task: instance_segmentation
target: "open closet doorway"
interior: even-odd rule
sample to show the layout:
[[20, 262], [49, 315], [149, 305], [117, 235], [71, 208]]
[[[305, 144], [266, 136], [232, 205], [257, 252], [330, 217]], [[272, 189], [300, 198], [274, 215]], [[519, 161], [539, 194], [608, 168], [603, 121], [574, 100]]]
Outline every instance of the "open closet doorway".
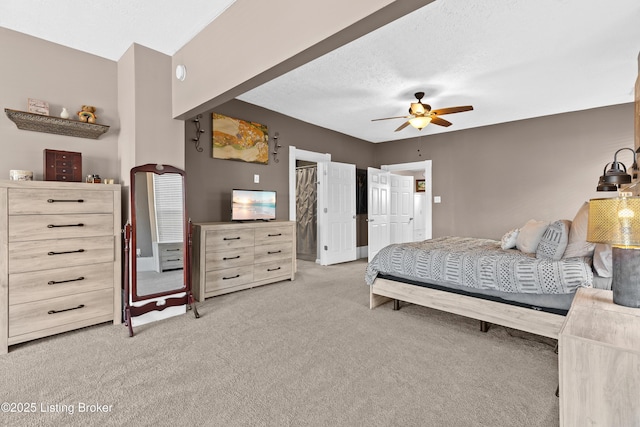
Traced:
[[296, 258], [314, 262], [318, 260], [317, 209], [317, 204], [318, 190], [317, 188], [318, 176], [317, 177], [318, 167], [317, 163], [300, 160], [296, 160], [296, 248]]
[[[298, 223], [297, 182], [297, 167], [300, 162], [315, 163], [317, 167], [316, 172], [317, 180], [316, 195], [316, 219], [317, 225], [316, 262], [322, 265], [328, 265], [355, 260], [357, 256], [356, 239], [355, 165], [331, 162], [331, 155], [296, 149], [294, 146], [289, 146], [289, 219]], [[306, 224], [297, 224], [304, 228]], [[303, 244], [309, 246], [309, 241]]]

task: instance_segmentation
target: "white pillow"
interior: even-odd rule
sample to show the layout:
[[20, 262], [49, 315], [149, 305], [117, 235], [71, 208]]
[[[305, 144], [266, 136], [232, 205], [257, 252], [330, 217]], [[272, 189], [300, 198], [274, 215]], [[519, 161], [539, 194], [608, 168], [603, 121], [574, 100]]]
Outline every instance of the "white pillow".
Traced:
[[590, 243], [586, 241], [588, 225], [589, 203], [585, 202], [578, 211], [571, 224], [568, 245], [562, 258], [579, 257], [592, 257], [595, 249], [595, 243]]
[[514, 248], [516, 247], [516, 240], [519, 233], [519, 229], [518, 228], [514, 228], [503, 235], [501, 239], [501, 248], [504, 250]]
[[598, 276], [607, 278], [612, 277], [612, 246], [608, 244], [596, 243], [593, 258], [593, 266]]
[[520, 228], [516, 241], [516, 246], [522, 253], [535, 253], [539, 243], [549, 224], [547, 221], [538, 221], [531, 219], [524, 226]]
[[555, 260], [560, 260], [566, 249], [568, 242], [571, 224], [571, 222], [567, 220], [558, 220], [549, 225], [544, 233], [540, 242], [536, 250], [536, 258], [549, 258]]

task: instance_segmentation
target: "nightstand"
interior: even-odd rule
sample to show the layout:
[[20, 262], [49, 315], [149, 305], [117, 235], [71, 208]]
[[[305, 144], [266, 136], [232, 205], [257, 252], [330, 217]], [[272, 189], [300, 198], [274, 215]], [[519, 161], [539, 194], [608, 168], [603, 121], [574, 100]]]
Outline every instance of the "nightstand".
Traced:
[[587, 288], [580, 288], [577, 293], [559, 335], [560, 422], [560, 426], [640, 426], [640, 309], [613, 304], [611, 291]]

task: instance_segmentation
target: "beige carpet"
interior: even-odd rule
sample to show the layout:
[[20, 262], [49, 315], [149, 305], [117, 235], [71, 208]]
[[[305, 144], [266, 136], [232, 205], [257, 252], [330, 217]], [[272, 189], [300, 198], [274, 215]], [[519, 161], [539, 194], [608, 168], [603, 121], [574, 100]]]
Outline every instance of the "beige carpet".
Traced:
[[[477, 321], [407, 304], [395, 313], [389, 304], [369, 311], [368, 305], [369, 291], [363, 280], [366, 263], [360, 261], [325, 268], [300, 260], [296, 279], [206, 300], [198, 305], [202, 318], [196, 320], [191, 313], [136, 328], [136, 337], [129, 338], [125, 327], [105, 324], [11, 347], [8, 355], [0, 356], [2, 397], [5, 402], [36, 403], [36, 413], [1, 413], [3, 425], [69, 425], [324, 426], [558, 426], [557, 357], [551, 340], [495, 326], [487, 333], [480, 332]], [[97, 405], [107, 405], [107, 413], [86, 412]]]

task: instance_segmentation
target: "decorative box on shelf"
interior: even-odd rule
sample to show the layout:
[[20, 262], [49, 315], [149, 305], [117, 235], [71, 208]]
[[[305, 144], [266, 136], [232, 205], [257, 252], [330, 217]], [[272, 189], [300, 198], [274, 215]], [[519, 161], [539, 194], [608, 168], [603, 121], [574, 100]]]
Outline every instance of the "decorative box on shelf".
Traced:
[[78, 121], [51, 116], [36, 114], [5, 108], [5, 112], [8, 118], [15, 123], [18, 129], [69, 136], [96, 139], [109, 130], [109, 126], [104, 125], [87, 123]]

